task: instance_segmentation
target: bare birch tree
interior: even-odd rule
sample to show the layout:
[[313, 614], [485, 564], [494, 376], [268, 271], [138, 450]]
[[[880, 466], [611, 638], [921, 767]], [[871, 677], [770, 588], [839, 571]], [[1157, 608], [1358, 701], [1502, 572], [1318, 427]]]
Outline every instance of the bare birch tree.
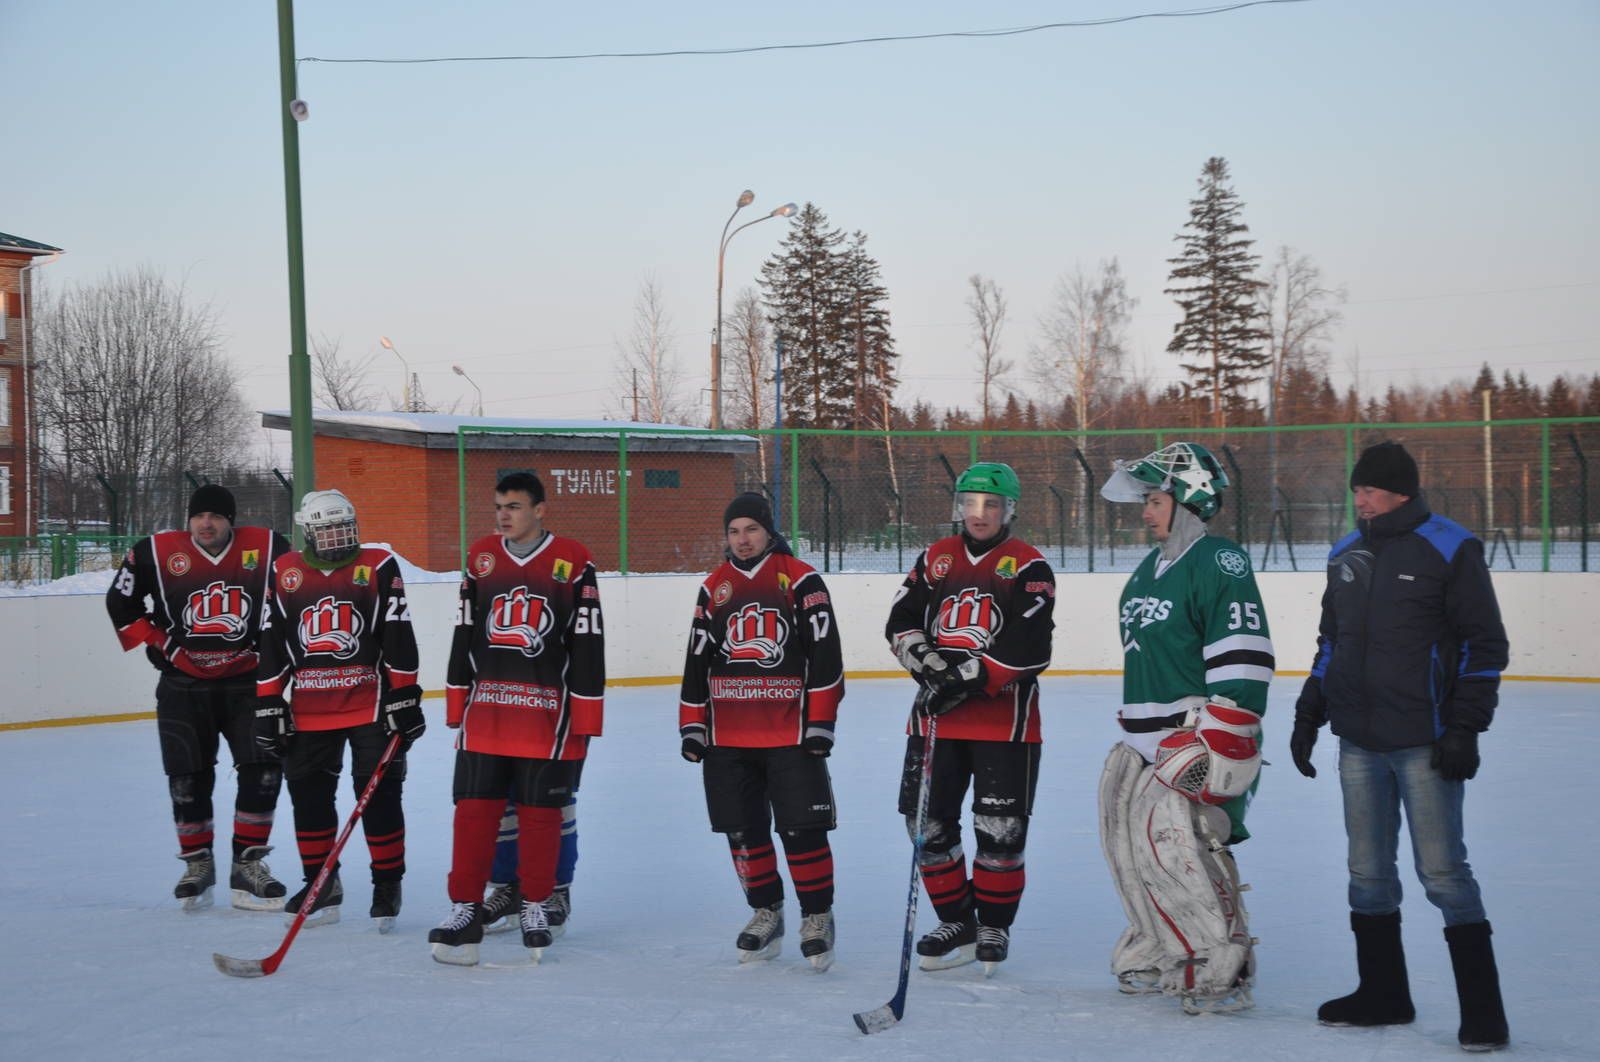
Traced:
[[238, 391], [236, 369], [223, 355], [212, 309], [190, 303], [183, 288], [170, 286], [155, 270], [145, 266], [131, 272], [112, 272], [96, 284], [68, 289], [58, 297], [42, 299], [36, 333], [39, 364], [38, 391], [47, 473], [60, 478], [67, 492], [66, 517], [75, 526], [79, 496], [106, 490], [118, 511], [113, 531], [144, 532], [181, 521], [186, 471], [233, 467], [245, 456], [249, 413]]
[[1117, 259], [1101, 263], [1092, 275], [1078, 268], [1058, 278], [1048, 308], [1039, 321], [1040, 338], [1031, 355], [1032, 375], [1053, 400], [1064, 403], [1073, 411], [1073, 430], [1080, 433], [1088, 431], [1097, 417], [1113, 403], [1117, 389], [1123, 383], [1126, 362], [1125, 329], [1138, 300], [1128, 295]]
[[370, 370], [377, 355], [369, 353], [365, 358], [346, 358], [341, 351], [341, 341], [321, 334], [311, 342], [311, 355], [315, 398], [331, 409], [342, 411], [369, 411], [380, 409], [380, 393], [370, 380]]
[[[1307, 256], [1282, 245], [1274, 259], [1269, 276], [1257, 293], [1259, 314], [1266, 327], [1269, 360], [1267, 378], [1267, 425], [1278, 425], [1285, 380], [1292, 371], [1305, 377], [1322, 376], [1328, 372], [1330, 356], [1327, 344], [1343, 313], [1336, 306], [1346, 300], [1345, 290], [1325, 288], [1319, 267]], [[1269, 455], [1272, 510], [1279, 508], [1279, 433], [1269, 434]]]
[[992, 393], [998, 390], [1002, 393], [1009, 389], [1003, 380], [1015, 366], [1013, 362], [1000, 356], [1000, 338], [1006, 322], [1008, 307], [1004, 294], [993, 279], [974, 274], [968, 280], [971, 291], [965, 303], [972, 316], [973, 335], [976, 342], [981, 390], [981, 426], [986, 429], [992, 424]]
[[672, 323], [659, 280], [647, 273], [641, 280], [633, 305], [630, 330], [626, 338], [616, 341], [617, 410], [625, 417], [651, 423], [674, 423], [686, 421], [690, 408], [680, 395], [681, 374], [673, 349]]
[[[760, 429], [772, 427], [775, 419], [774, 395], [768, 386], [772, 383], [774, 367], [770, 327], [759, 296], [753, 289], [747, 288], [740, 292], [723, 324], [723, 352], [725, 377], [724, 414], [726, 427]], [[758, 449], [760, 474], [763, 482], [767, 481], [768, 462], [765, 438]]]

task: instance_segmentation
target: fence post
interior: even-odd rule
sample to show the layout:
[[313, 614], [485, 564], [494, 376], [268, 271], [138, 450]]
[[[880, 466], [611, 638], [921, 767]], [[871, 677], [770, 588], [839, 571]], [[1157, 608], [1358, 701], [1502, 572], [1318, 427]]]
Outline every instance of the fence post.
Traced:
[[1588, 572], [1589, 513], [1588, 474], [1588, 466], [1586, 458], [1580, 446], [1575, 432], [1569, 432], [1568, 439], [1580, 469], [1579, 490], [1579, 527], [1581, 571]]
[[790, 542], [799, 543], [800, 478], [799, 471], [800, 445], [800, 437], [791, 430], [789, 437], [790, 471]]
[[[1344, 430], [1345, 438], [1345, 469], [1344, 482], [1348, 482], [1354, 471], [1355, 459], [1355, 450], [1354, 427], [1347, 425]], [[1353, 491], [1346, 490], [1344, 494], [1345, 519], [1343, 527], [1350, 528], [1355, 527], [1355, 515], [1353, 503]], [[1337, 541], [1338, 535], [1333, 540]]]
[[618, 552], [620, 573], [626, 576], [629, 571], [629, 503], [630, 499], [629, 490], [627, 431], [618, 431], [618, 494], [619, 516], [618, 530], [619, 540]]
[[810, 463], [823, 483], [823, 514], [822, 518], [823, 530], [823, 545], [822, 549], [824, 564], [824, 572], [831, 571], [830, 563], [831, 525], [830, 519], [831, 511], [831, 497], [832, 492], [831, 483], [815, 458], [810, 458]]
[[1057, 504], [1057, 519], [1060, 536], [1059, 559], [1062, 572], [1066, 571], [1066, 549], [1065, 504], [1064, 497], [1054, 484], [1047, 484], [1047, 489], [1055, 496]]
[[1541, 528], [1542, 550], [1542, 571], [1550, 572], [1551, 535], [1550, 512], [1550, 437], [1548, 420], [1540, 423], [1541, 473]]
[[1246, 532], [1246, 514], [1248, 495], [1244, 488], [1242, 472], [1231, 447], [1224, 443], [1221, 448], [1228, 462], [1232, 466], [1238, 501], [1236, 508], [1236, 533], [1239, 547], [1248, 551], [1248, 542]]
[[1079, 448], [1075, 446], [1073, 452], [1084, 473], [1086, 512], [1087, 548], [1088, 571], [1092, 574], [1095, 570], [1094, 551], [1094, 517], [1096, 493], [1091, 469], [1085, 457]]

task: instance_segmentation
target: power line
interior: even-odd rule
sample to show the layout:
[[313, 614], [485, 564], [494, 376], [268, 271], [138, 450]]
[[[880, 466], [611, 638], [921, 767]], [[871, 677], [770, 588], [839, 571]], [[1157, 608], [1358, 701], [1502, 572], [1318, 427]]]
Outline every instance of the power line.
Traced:
[[1236, 3], [1205, 8], [1141, 13], [1129, 15], [1057, 22], [1011, 28], [890, 35], [790, 44], [770, 44], [722, 48], [695, 48], [630, 52], [605, 52], [535, 55], [450, 56], [404, 58], [342, 57], [304, 56], [297, 61], [304, 63], [407, 65], [449, 63], [556, 61], [573, 61], [603, 59], [635, 59], [732, 55], [782, 51], [813, 50], [861, 45], [936, 40], [1008, 37], [1059, 29], [1088, 28], [1152, 19], [1189, 18], [1223, 14], [1257, 6], [1310, 2], [1306, 0], [1245, 0]]

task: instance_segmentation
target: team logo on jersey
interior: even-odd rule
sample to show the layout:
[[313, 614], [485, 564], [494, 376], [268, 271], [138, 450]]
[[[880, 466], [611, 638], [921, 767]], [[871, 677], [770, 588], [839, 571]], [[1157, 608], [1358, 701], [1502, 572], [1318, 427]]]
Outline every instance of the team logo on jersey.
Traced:
[[355, 567], [353, 575], [353, 583], [358, 586], [366, 586], [370, 585], [371, 579], [371, 567], [363, 565], [359, 565]]
[[952, 555], [942, 554], [934, 559], [930, 569], [934, 579], [941, 580], [947, 576], [953, 564]]
[[242, 555], [242, 565], [245, 570], [250, 571], [254, 571], [259, 565], [259, 550], [245, 550]]
[[495, 566], [495, 557], [490, 553], [484, 552], [476, 555], [472, 562], [472, 570], [477, 577], [482, 578], [488, 576], [493, 570]]
[[1141, 629], [1158, 622], [1165, 621], [1170, 615], [1173, 605], [1171, 600], [1150, 596], [1129, 598], [1122, 606], [1120, 622], [1125, 631], [1129, 631], [1136, 620]]
[[355, 655], [360, 647], [360, 635], [364, 627], [363, 619], [352, 603], [338, 600], [331, 595], [323, 597], [314, 604], [302, 610], [299, 621], [300, 642], [307, 654], [325, 654], [340, 659], [347, 659]]
[[1014, 579], [1017, 573], [1017, 562], [1015, 557], [1008, 555], [999, 560], [995, 569], [995, 573], [999, 578]]
[[772, 668], [781, 663], [789, 632], [789, 625], [778, 610], [750, 603], [728, 616], [723, 647], [724, 656], [731, 662], [753, 662], [764, 668]]
[[959, 648], [975, 652], [984, 652], [1003, 626], [1003, 618], [993, 596], [967, 587], [957, 595], [941, 602], [936, 628], [936, 641], [939, 647]]
[[1248, 559], [1240, 552], [1230, 549], [1221, 549], [1215, 555], [1217, 564], [1222, 571], [1235, 578], [1242, 578], [1250, 573], [1250, 565]]
[[279, 573], [279, 582], [283, 590], [287, 592], [293, 592], [299, 588], [303, 580], [303, 573], [298, 568], [288, 568]]
[[239, 586], [229, 586], [219, 579], [190, 594], [182, 615], [184, 625], [192, 635], [216, 636], [229, 641], [236, 641], [246, 636], [248, 629], [247, 619], [251, 608], [250, 599]]
[[780, 572], [776, 575], [780, 591], [787, 592], [791, 584], [791, 580], [786, 573]]
[[728, 581], [724, 581], [715, 588], [712, 596], [713, 604], [719, 607], [727, 602], [731, 596], [732, 592], [732, 586]]
[[517, 651], [530, 658], [539, 656], [543, 651], [545, 639], [554, 626], [554, 614], [546, 598], [532, 593], [525, 587], [519, 586], [509, 592], [494, 596], [489, 608], [488, 639], [490, 647]]
[[552, 569], [552, 578], [559, 583], [567, 583], [570, 579], [572, 571], [572, 566], [570, 561], [563, 559], [559, 559], [554, 562]]
[[187, 553], [179, 552], [171, 555], [167, 560], [166, 565], [167, 569], [172, 575], [180, 577], [188, 572], [192, 565], [192, 561]]

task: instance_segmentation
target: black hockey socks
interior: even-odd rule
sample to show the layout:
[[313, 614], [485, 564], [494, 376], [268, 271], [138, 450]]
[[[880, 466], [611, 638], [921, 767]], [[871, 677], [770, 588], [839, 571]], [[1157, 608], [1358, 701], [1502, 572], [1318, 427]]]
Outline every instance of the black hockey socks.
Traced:
[[1025, 885], [1025, 866], [1023, 853], [1029, 821], [1023, 817], [977, 816], [975, 826], [978, 848], [974, 861], [972, 883], [980, 922], [987, 927], [1008, 928], [1013, 924]]
[[213, 813], [212, 794], [215, 783], [215, 770], [207, 770], [190, 774], [168, 775], [169, 792], [181, 855], [212, 849], [213, 844]]
[[791, 878], [803, 915], [820, 915], [831, 910], [834, 897], [833, 860], [827, 834], [821, 830], [786, 830], [780, 832]]
[[[402, 804], [403, 774], [386, 773], [376, 788], [362, 816], [362, 825], [369, 851], [373, 881], [400, 881], [405, 871], [405, 825]], [[356, 794], [362, 792], [370, 779], [370, 775], [352, 777]], [[481, 886], [477, 899], [482, 895]]]
[[965, 858], [960, 846], [960, 822], [943, 820], [929, 820], [926, 824], [926, 836], [920, 859], [919, 870], [930, 900], [942, 922], [956, 923], [971, 920], [974, 899], [967, 875]]
[[764, 831], [734, 831], [727, 835], [735, 870], [749, 905], [753, 908], [766, 908], [781, 903], [783, 899], [782, 883], [778, 875], [775, 850], [771, 836]]
[[457, 799], [454, 815], [452, 866], [447, 879], [447, 892], [453, 904], [476, 904], [481, 902], [494, 858], [495, 842], [505, 804], [498, 799]]
[[317, 771], [305, 777], [287, 781], [291, 797], [297, 844], [306, 882], [313, 879], [331, 851], [339, 826], [335, 802], [338, 777], [323, 771]]
[[245, 851], [253, 847], [266, 846], [269, 840], [282, 779], [281, 767], [274, 763], [240, 764], [237, 769], [237, 791], [232, 841], [233, 861], [240, 861]]

